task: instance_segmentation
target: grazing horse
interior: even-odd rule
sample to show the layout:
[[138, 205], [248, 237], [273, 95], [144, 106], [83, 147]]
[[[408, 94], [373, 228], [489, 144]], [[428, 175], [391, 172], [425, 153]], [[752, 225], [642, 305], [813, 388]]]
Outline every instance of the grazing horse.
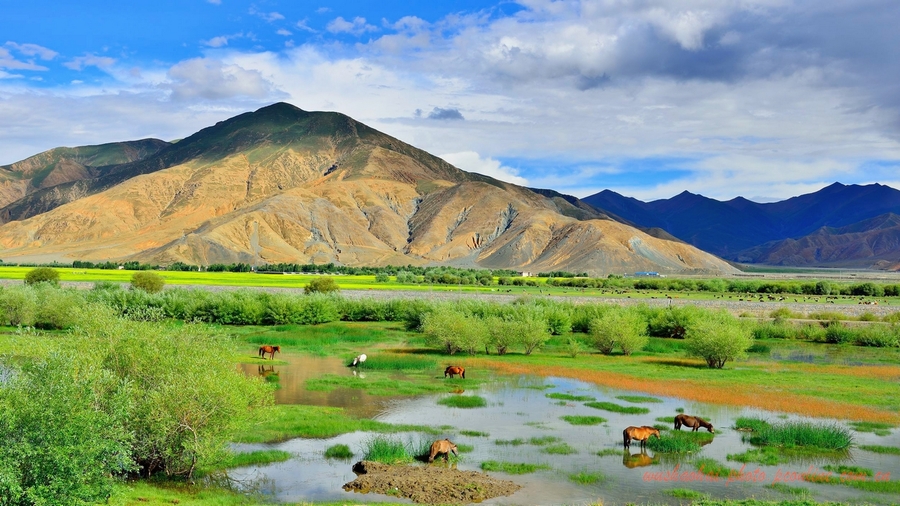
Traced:
[[271, 359], [275, 360], [274, 359], [274, 353], [280, 352], [280, 346], [263, 345], [259, 347], [258, 353], [259, 357], [265, 359], [265, 356], [267, 353], [271, 354]]
[[454, 377], [454, 375], [459, 375], [463, 378], [465, 378], [465, 368], [458, 366], [448, 366], [445, 370], [444, 374], [445, 378], [449, 375], [450, 379]]
[[674, 420], [674, 429], [679, 431], [682, 425], [694, 429], [691, 431], [698, 431], [699, 427], [704, 427], [711, 433], [715, 432], [712, 424], [698, 417], [682, 414], [678, 414]]
[[624, 447], [629, 448], [632, 440], [639, 440], [641, 448], [644, 448], [647, 442], [651, 436], [655, 435], [658, 440], [660, 437], [660, 431], [654, 427], [644, 426], [639, 427], [629, 426], [623, 432]]
[[435, 441], [431, 446], [428, 461], [432, 463], [437, 455], [443, 454], [446, 461], [449, 461], [449, 454], [452, 453], [456, 456], [458, 456], [458, 452], [457, 445], [453, 443], [448, 439]]

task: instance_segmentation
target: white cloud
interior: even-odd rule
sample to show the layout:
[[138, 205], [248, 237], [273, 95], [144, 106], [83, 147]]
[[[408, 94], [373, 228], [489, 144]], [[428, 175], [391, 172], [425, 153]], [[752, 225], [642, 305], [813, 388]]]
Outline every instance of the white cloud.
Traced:
[[518, 171], [513, 168], [504, 166], [498, 161], [491, 158], [484, 158], [474, 151], [469, 151], [465, 152], [450, 153], [439, 156], [449, 163], [465, 171], [479, 173], [503, 181], [523, 186], [528, 186], [528, 180], [518, 175]]
[[99, 56], [92, 54], [86, 54], [83, 56], [77, 57], [68, 62], [63, 63], [64, 66], [70, 69], [80, 71], [87, 67], [93, 66], [104, 70], [110, 68], [116, 63], [116, 59], [109, 57]]
[[327, 24], [326, 29], [332, 33], [347, 33], [355, 35], [361, 35], [367, 32], [373, 32], [378, 30], [378, 28], [367, 23], [365, 18], [360, 17], [356, 17], [351, 21], [346, 20], [342, 17], [338, 17]]
[[258, 70], [249, 70], [234, 64], [226, 64], [219, 60], [207, 58], [198, 58], [179, 63], [169, 70], [168, 75], [172, 79], [171, 88], [173, 98], [179, 100], [203, 99], [214, 100], [230, 99], [236, 97], [247, 97], [261, 99], [274, 96], [274, 88], [271, 82], [267, 81]]
[[26, 56], [36, 56], [43, 60], [51, 60], [58, 56], [57, 52], [39, 45], [29, 43], [19, 44], [10, 41], [4, 45], [13, 49]]
[[293, 33], [288, 30], [284, 29], [280, 29], [275, 32], [279, 35], [286, 36], [291, 36], [292, 34]]

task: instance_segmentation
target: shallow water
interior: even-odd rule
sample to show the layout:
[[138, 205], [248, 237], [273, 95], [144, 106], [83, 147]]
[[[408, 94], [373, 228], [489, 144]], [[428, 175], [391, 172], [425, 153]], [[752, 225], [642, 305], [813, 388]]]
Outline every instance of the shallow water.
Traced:
[[[418, 433], [392, 436], [408, 442], [448, 437], [456, 443], [475, 446], [471, 453], [464, 453], [457, 466], [464, 470], [478, 470], [482, 461], [493, 460], [547, 464], [552, 469], [514, 476], [492, 473], [520, 483], [523, 488], [512, 496], [490, 499], [484, 504], [590, 504], [602, 499], [603, 504], [682, 502], [665, 492], [675, 488], [686, 488], [704, 492], [715, 498], [751, 498], [782, 500], [791, 497], [763, 487], [789, 472], [822, 472], [820, 466], [829, 463], [861, 466], [900, 479], [900, 457], [852, 449], [844, 457], [819, 458], [777, 466], [745, 465], [744, 476], [755, 481], [733, 481], [698, 476], [691, 462], [695, 456], [656, 454], [650, 449], [642, 453], [635, 442], [627, 453], [622, 449], [622, 429], [630, 425], [657, 425], [656, 417], [674, 417], [677, 408], [711, 421], [716, 429], [715, 441], [703, 447], [698, 456], [712, 458], [736, 470], [743, 464], [725, 460], [728, 454], [742, 453], [753, 447], [741, 441], [741, 433], [729, 428], [738, 416], [753, 416], [775, 421], [800, 418], [766, 411], [705, 404], [668, 397], [657, 397], [663, 402], [635, 404], [615, 398], [620, 395], [646, 395], [641, 393], [606, 388], [566, 378], [501, 377], [463, 395], [477, 394], [487, 400], [487, 407], [472, 409], [453, 408], [437, 404], [438, 399], [454, 394], [429, 395], [412, 398], [388, 398], [369, 396], [357, 390], [307, 393], [302, 386], [305, 379], [325, 373], [353, 374], [341, 361], [303, 357], [286, 357], [292, 364], [273, 367], [278, 373], [282, 387], [276, 395], [279, 402], [349, 407], [385, 422], [455, 427], [438, 437]], [[355, 477], [349, 467], [361, 457], [365, 441], [374, 434], [356, 432], [328, 439], [297, 439], [274, 445], [235, 445], [239, 452], [273, 447], [293, 453], [296, 457], [286, 462], [231, 471], [231, 476], [257, 485], [275, 501], [355, 500], [340, 487]], [[810, 490], [814, 499], [849, 502], [890, 503], [897, 499], [892, 495], [862, 492], [846, 486], [812, 484], [788, 479], [785, 484]], [[628, 415], [590, 408], [582, 402], [562, 402], [545, 396], [552, 392], [594, 396], [599, 401], [646, 407], [652, 411], [643, 415]], [[550, 455], [535, 445], [496, 445], [495, 440], [527, 439], [554, 436], [578, 450], [574, 455]], [[896, 430], [884, 438], [870, 433], [855, 433], [856, 444], [900, 446], [900, 433]], [[349, 461], [324, 459], [323, 450], [335, 444], [346, 444], [357, 454]], [[584, 415], [605, 417], [609, 422], [594, 426], [574, 426], [559, 418], [565, 415]], [[605, 481], [583, 486], [570, 480], [569, 475], [582, 472], [604, 474]], [[367, 494], [364, 501], [397, 501], [395, 497]], [[459, 431], [489, 432], [489, 437], [464, 436]], [[616, 454], [600, 457], [597, 451], [614, 450]]]

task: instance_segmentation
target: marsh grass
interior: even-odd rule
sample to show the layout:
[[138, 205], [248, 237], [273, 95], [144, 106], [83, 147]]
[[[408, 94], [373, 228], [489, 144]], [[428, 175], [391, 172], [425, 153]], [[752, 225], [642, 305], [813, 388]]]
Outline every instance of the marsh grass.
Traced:
[[463, 431], [459, 431], [459, 434], [472, 437], [489, 437], [489, 433], [480, 431], [468, 430], [461, 430]]
[[368, 370], [391, 371], [434, 371], [439, 369], [438, 359], [427, 356], [408, 354], [377, 354], [368, 356], [367, 360], [362, 364], [364, 369]]
[[770, 427], [772, 425], [767, 421], [762, 419], [750, 417], [738, 417], [734, 423], [734, 428], [737, 430], [749, 431], [758, 433]]
[[601, 457], [610, 456], [621, 456], [623, 452], [622, 450], [618, 449], [605, 449], [597, 452], [596, 455]]
[[583, 485], [589, 485], [605, 481], [606, 477], [602, 473], [596, 472], [583, 471], [578, 473], [572, 474], [569, 475], [569, 480], [576, 483]]
[[900, 448], [896, 447], [885, 446], [879, 445], [862, 445], [858, 447], [863, 450], [875, 453], [883, 454], [896, 455], [900, 455]]
[[301, 405], [276, 405], [265, 409], [266, 423], [235, 434], [233, 442], [252, 443], [264, 443], [279, 442], [298, 437], [315, 438], [326, 438], [356, 431], [365, 431], [386, 433], [401, 432], [422, 432], [428, 434], [437, 435], [443, 432], [433, 427], [409, 425], [395, 425], [369, 419], [354, 418], [346, 414], [342, 408]]
[[487, 402], [483, 397], [472, 395], [467, 396], [459, 395], [448, 396], [437, 401], [438, 404], [450, 407], [467, 409], [478, 408], [487, 406]]
[[494, 444], [498, 445], [507, 446], [517, 446], [526, 444], [526, 440], [519, 438], [509, 440], [494, 440]]
[[821, 468], [841, 475], [846, 475], [872, 477], [875, 475], [874, 471], [870, 469], [857, 466], [837, 465], [825, 465]]
[[655, 424], [651, 427], [656, 428], [656, 429], [661, 431], [672, 430], [668, 425], [660, 424]]
[[750, 449], [743, 453], [737, 454], [727, 454], [727, 460], [745, 463], [758, 463], [764, 465], [773, 466], [782, 463], [790, 462], [791, 459], [779, 449], [774, 447], [763, 447]]
[[200, 475], [205, 474], [213, 470], [226, 469], [255, 465], [262, 465], [277, 462], [287, 461], [293, 457], [291, 453], [286, 451], [270, 449], [271, 450], [259, 450], [250, 452], [230, 453], [226, 458], [219, 462], [211, 469], [200, 469]]
[[854, 477], [847, 477], [819, 474], [802, 475], [805, 482], [835, 485], [846, 485], [863, 491], [890, 494], [900, 494], [900, 481], [876, 481]]
[[628, 402], [635, 403], [663, 403], [662, 399], [654, 397], [647, 396], [627, 395], [620, 395], [615, 398]]
[[543, 436], [539, 437], [533, 437], [528, 440], [529, 444], [537, 446], [543, 446], [552, 444], [560, 442], [561, 438], [554, 436]]
[[886, 436], [890, 435], [891, 429], [895, 428], [895, 425], [881, 422], [850, 422], [849, 425], [858, 432], [868, 432], [873, 433], [879, 436]]
[[608, 411], [626, 414], [645, 414], [651, 411], [647, 408], [632, 406], [624, 406], [610, 402], [604, 402], [597, 401], [593, 402], [586, 402], [585, 406]]
[[354, 455], [348, 445], [342, 444], [337, 444], [327, 448], [324, 453], [325, 458], [351, 459]]
[[341, 376], [333, 374], [326, 374], [322, 376], [308, 379], [305, 384], [307, 391], [330, 391], [340, 388], [346, 388], [364, 391], [372, 395], [380, 396], [417, 395], [446, 392], [447, 386], [435, 381], [423, 381], [424, 377], [418, 378], [414, 375], [403, 378], [389, 376], [384, 372], [379, 371], [366, 374], [365, 378], [354, 376]]
[[656, 421], [670, 424], [674, 424], [674, 416], [670, 416], [672, 417], [658, 417], [655, 419]]
[[695, 490], [681, 488], [677, 488], [675, 489], [671, 489], [666, 491], [667, 494], [679, 499], [696, 500], [707, 499], [709, 495]]
[[775, 446], [789, 448], [795, 447], [814, 448], [828, 450], [842, 450], [848, 448], [853, 442], [853, 436], [849, 429], [841, 425], [830, 423], [816, 423], [804, 421], [785, 421], [753, 433], [748, 439], [751, 444], [762, 446]]
[[553, 444], [543, 447], [541, 451], [548, 454], [564, 455], [568, 455], [578, 453], [578, 450], [564, 442], [560, 443]]
[[[711, 439], [714, 434], [695, 432], [677, 432], [673, 431], [661, 436], [660, 438], [652, 437], [647, 441], [647, 447], [657, 452], [664, 453], [694, 453], [701, 450], [700, 442], [708, 435]], [[705, 436], [696, 436], [700, 434]]]
[[411, 463], [417, 458], [428, 455], [430, 450], [431, 442], [424, 439], [403, 441], [398, 438], [381, 435], [376, 435], [363, 442], [363, 459], [366, 460], [388, 464], [396, 464]]
[[[474, 445], [462, 444], [457, 444], [457, 449], [459, 453], [470, 453], [474, 451]], [[429, 451], [430, 453], [430, 449], [429, 447]]]
[[715, 476], [721, 478], [726, 478], [730, 476], [740, 474], [735, 470], [730, 468], [712, 458], [698, 458], [691, 463], [702, 473], [709, 476]]
[[783, 494], [795, 496], [802, 496], [807, 497], [812, 495], [809, 489], [801, 487], [796, 487], [788, 485], [784, 483], [772, 483], [764, 486], [766, 488], [777, 491]]
[[573, 425], [585, 425], [583, 426], [598, 425], [607, 422], [607, 419], [597, 416], [573, 415], [566, 415], [559, 418]]
[[518, 475], [531, 473], [540, 470], [547, 470], [551, 469], [549, 465], [542, 464], [522, 463], [515, 463], [503, 461], [489, 460], [481, 463], [481, 470], [488, 471], [502, 472], [508, 474]]
[[564, 393], [559, 393], [555, 392], [545, 394], [547, 398], [555, 399], [559, 400], [579, 402], [592, 401], [596, 400], [596, 398], [591, 396], [581, 395], [576, 395]]

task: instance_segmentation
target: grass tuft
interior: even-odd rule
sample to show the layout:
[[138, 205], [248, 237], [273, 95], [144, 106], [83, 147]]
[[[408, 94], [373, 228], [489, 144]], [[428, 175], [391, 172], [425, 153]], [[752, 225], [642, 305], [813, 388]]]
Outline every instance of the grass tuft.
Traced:
[[657, 452], [664, 453], [694, 453], [700, 451], [701, 447], [701, 442], [711, 441], [714, 436], [713, 434], [702, 432], [678, 432], [674, 431], [661, 436], [658, 440], [655, 436], [650, 438], [647, 443], [647, 447]]
[[495, 440], [495, 445], [512, 446], [517, 446], [521, 445], [526, 444], [526, 440], [519, 438], [509, 440]]
[[348, 445], [342, 444], [337, 444], [327, 448], [324, 453], [325, 458], [330, 458], [349, 459], [353, 457], [353, 453], [350, 449]]
[[591, 472], [584, 471], [577, 473], [569, 475], [569, 480], [582, 485], [590, 485], [596, 483], [605, 481], [606, 477], [602, 473], [596, 472]]
[[709, 476], [715, 476], [721, 478], [726, 478], [733, 475], [737, 476], [738, 472], [711, 458], [700, 458], [693, 461], [693, 465], [702, 473]]
[[669, 489], [666, 493], [676, 498], [691, 500], [697, 500], [706, 499], [710, 496], [701, 492], [689, 489], [678, 488], [674, 489]]
[[550, 465], [541, 464], [517, 463], [490, 460], [481, 463], [481, 469], [485, 471], [493, 471], [519, 475], [531, 473], [540, 470], [545, 470], [550, 469]]
[[568, 401], [574, 401], [578, 402], [593, 401], [597, 399], [591, 396], [581, 395], [575, 395], [563, 393], [558, 393], [554, 392], [545, 394], [547, 398]]
[[876, 422], [850, 422], [849, 425], [858, 432], [868, 432], [873, 433], [879, 436], [886, 436], [890, 435], [890, 429], [896, 428], [892, 424]]
[[592, 408], [627, 414], [645, 414], [651, 411], [647, 408], [632, 406], [624, 406], [609, 402], [601, 402], [586, 402], [584, 405]]
[[883, 454], [896, 455], [900, 455], [900, 448], [896, 447], [885, 446], [879, 445], [862, 445], [858, 447], [863, 450], [875, 453]]
[[623, 452], [622, 450], [618, 449], [605, 449], [597, 452], [596, 455], [601, 457], [608, 456], [621, 456]]
[[765, 487], [779, 492], [787, 495], [800, 496], [811, 496], [811, 492], [807, 489], [802, 487], [795, 487], [788, 485], [784, 483], [771, 483], [773, 484], [765, 485]]
[[566, 415], [559, 418], [573, 425], [583, 425], [587, 426], [594, 425], [598, 425], [607, 422], [607, 419], [597, 416], [571, 415]]
[[439, 404], [451, 407], [468, 409], [473, 408], [478, 408], [487, 406], [487, 403], [485, 399], [479, 396], [473, 396], [454, 395], [452, 396], [443, 398], [438, 401]]
[[848, 448], [853, 442], [853, 437], [850, 430], [841, 425], [825, 423], [815, 423], [804, 421], [787, 421], [780, 423], [774, 424], [750, 436], [749, 440], [751, 444], [762, 446], [775, 446], [788, 448], [799, 447], [829, 450], [840, 450]]
[[413, 462], [417, 453], [415, 449], [410, 449], [411, 446], [395, 438], [391, 438], [381, 435], [377, 435], [364, 442], [364, 460], [378, 462], [388, 464], [396, 464], [409, 463]]
[[489, 437], [489, 433], [480, 431], [467, 430], [463, 430], [459, 432], [462, 435], [474, 437]]
[[539, 437], [533, 437], [528, 440], [529, 444], [537, 446], [543, 446], [551, 444], [560, 442], [561, 438], [554, 436], [543, 436]]
[[566, 455], [578, 453], [578, 450], [564, 442], [560, 443], [554, 444], [542, 448], [542, 452], [549, 454]]
[[627, 402], [638, 403], [663, 403], [662, 399], [647, 396], [627, 395], [616, 396], [617, 399], [623, 400]]
[[738, 417], [735, 421], [734, 428], [738, 430], [757, 432], [759, 432], [771, 426], [768, 421], [762, 419], [749, 417]]

